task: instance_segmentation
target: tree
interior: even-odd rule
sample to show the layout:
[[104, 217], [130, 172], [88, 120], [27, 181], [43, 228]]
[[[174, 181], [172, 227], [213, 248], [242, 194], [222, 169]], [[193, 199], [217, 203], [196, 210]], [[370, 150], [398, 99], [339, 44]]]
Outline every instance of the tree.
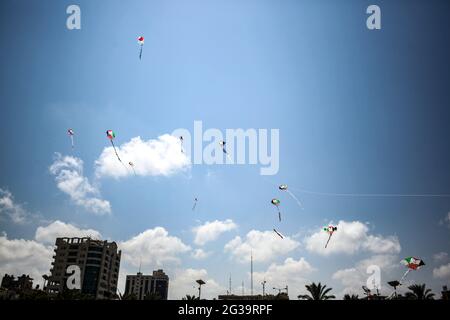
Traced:
[[66, 289], [61, 292], [59, 292], [55, 298], [57, 300], [95, 300], [95, 298], [93, 295], [89, 294], [82, 293], [80, 290], [74, 289]]
[[359, 300], [359, 296], [354, 294], [345, 294], [344, 296], [344, 300]]
[[157, 293], [149, 293], [145, 295], [144, 300], [161, 300], [161, 296]]
[[305, 286], [310, 295], [299, 295], [298, 297], [299, 299], [308, 300], [324, 300], [335, 299], [335, 295], [326, 295], [333, 289], [331, 288], [326, 288], [326, 285], [322, 285], [320, 282], [317, 284], [313, 282], [310, 284]]
[[121, 295], [121, 300], [138, 300], [137, 296], [133, 293], [129, 293], [131, 294], [124, 294], [122, 297]]
[[181, 299], [184, 300], [199, 300], [199, 297], [197, 297], [194, 295], [190, 296], [192, 295], [186, 295], [186, 296]]
[[431, 289], [426, 289], [426, 285], [424, 284], [421, 285], [415, 284], [408, 287], [408, 289], [412, 292], [407, 292], [405, 296], [406, 296], [407, 299], [418, 300], [433, 300], [435, 295], [435, 294], [431, 292]]

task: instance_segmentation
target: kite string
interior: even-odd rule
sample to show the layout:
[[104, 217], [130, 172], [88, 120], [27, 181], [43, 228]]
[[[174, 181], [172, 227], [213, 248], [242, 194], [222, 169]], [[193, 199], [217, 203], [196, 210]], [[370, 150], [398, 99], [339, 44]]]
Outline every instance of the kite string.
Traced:
[[411, 194], [389, 193], [339, 193], [323, 192], [319, 192], [298, 188], [290, 188], [306, 194], [326, 196], [359, 197], [450, 197], [450, 194]]
[[303, 209], [303, 205], [302, 204], [296, 196], [288, 189], [286, 189], [286, 190], [291, 197], [295, 200], [300, 207], [302, 209]]
[[[293, 187], [289, 189], [300, 191], [301, 193], [322, 196], [350, 197], [450, 197], [450, 194], [443, 193], [441, 194], [413, 194], [391, 193], [344, 193], [322, 192], [314, 191], [301, 188], [295, 188]], [[272, 182], [263, 176], [263, 180], [265, 180], [273, 186], [278, 186]]]

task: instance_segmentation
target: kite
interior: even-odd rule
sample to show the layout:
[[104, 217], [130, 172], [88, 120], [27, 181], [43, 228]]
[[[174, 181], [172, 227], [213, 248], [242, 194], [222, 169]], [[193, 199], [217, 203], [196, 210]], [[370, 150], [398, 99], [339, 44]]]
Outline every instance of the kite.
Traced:
[[219, 144], [222, 148], [223, 153], [227, 156], [227, 158], [231, 160], [229, 153], [227, 152], [225, 147], [226, 143], [226, 142], [222, 140], [222, 141], [219, 142]]
[[106, 133], [107, 137], [110, 141], [112, 145], [118, 160], [121, 162], [124, 167], [128, 170], [128, 169], [124, 164], [120, 158], [115, 147], [113, 140], [115, 138], [115, 134], [113, 130], [107, 130]]
[[289, 190], [287, 185], [285, 184], [283, 184], [279, 186], [279, 190], [284, 191], [286, 191], [297, 203], [300, 207], [300, 208], [304, 209], [303, 208], [301, 203], [295, 195]]
[[224, 153], [227, 154], [227, 152], [225, 148], [226, 142], [224, 141], [220, 141], [219, 144], [221, 146]]
[[272, 230], [282, 239], [284, 239], [283, 235], [279, 233], [279, 232], [275, 229]]
[[183, 136], [181, 136], [179, 137], [181, 146], [181, 152], [184, 153], [183, 146], [184, 139]]
[[411, 270], [417, 270], [421, 268], [421, 267], [425, 265], [424, 261], [418, 258], [412, 257], [408, 257], [404, 259], [400, 262], [409, 268], [407, 270], [402, 277], [400, 281], [401, 284], [402, 282], [407, 275]]
[[192, 210], [195, 210], [198, 200], [197, 198], [194, 198], [194, 204], [192, 208]]
[[327, 232], [329, 235], [329, 237], [326, 243], [325, 248], [327, 248], [327, 246], [333, 234], [337, 229], [337, 227], [335, 226], [329, 225], [328, 227], [324, 227], [323, 230]]
[[144, 38], [145, 37], [141, 36], [139, 37], [138, 38], [138, 42], [140, 45], [140, 51], [139, 58], [141, 61], [143, 47], [144, 43]]
[[74, 134], [74, 130], [70, 128], [67, 130], [69, 137], [70, 135], [72, 149], [74, 149], [74, 140], [73, 138]]
[[281, 213], [279, 209], [279, 206], [281, 202], [279, 201], [281, 200], [276, 199], [272, 199], [271, 202], [274, 206], [276, 206], [278, 211], [279, 221], [281, 221]]
[[130, 161], [128, 164], [129, 164], [129, 165], [132, 169], [135, 175], [136, 175], [136, 172], [134, 168], [134, 163]]

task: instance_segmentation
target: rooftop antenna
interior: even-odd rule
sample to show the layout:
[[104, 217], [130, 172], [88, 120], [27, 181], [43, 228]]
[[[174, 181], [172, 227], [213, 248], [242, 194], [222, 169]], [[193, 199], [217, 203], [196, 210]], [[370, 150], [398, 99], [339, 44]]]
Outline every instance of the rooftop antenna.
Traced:
[[263, 296], [265, 296], [265, 284], [268, 282], [264, 279], [262, 283], [261, 281], [261, 284], [263, 288]]
[[368, 287], [363, 285], [362, 288], [364, 291], [367, 297], [367, 299], [370, 299], [371, 295], [371, 291], [372, 290], [368, 289]]
[[251, 294], [253, 297], [253, 260], [252, 249], [251, 252]]
[[245, 294], [244, 285], [244, 281], [242, 281], [242, 293], [243, 297]]
[[142, 259], [140, 256], [140, 260], [139, 271], [138, 273], [141, 273], [141, 267]]
[[230, 272], [229, 281], [229, 293], [231, 296], [232, 292], [232, 288], [231, 290], [232, 287], [231, 274]]

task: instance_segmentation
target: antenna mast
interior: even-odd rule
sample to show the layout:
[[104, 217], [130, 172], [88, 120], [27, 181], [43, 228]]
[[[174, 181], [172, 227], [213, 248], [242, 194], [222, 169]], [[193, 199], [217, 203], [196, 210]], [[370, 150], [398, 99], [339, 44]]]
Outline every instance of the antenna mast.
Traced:
[[253, 260], [252, 249], [251, 252], [251, 294], [253, 297]]

